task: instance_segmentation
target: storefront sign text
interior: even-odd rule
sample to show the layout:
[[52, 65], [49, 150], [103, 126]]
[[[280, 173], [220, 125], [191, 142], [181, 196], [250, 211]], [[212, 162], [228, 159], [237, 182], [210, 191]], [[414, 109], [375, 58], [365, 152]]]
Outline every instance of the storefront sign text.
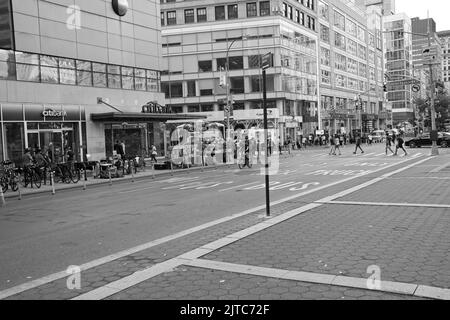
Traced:
[[42, 116], [46, 118], [59, 118], [68, 116], [66, 111], [62, 111], [58, 110], [59, 111], [51, 110], [46, 110], [42, 112]]

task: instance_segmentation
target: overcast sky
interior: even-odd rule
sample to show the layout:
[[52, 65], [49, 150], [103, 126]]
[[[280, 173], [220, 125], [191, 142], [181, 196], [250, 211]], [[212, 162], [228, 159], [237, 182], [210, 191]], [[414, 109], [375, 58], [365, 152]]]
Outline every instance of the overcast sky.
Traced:
[[405, 12], [410, 18], [416, 17], [427, 18], [427, 10], [429, 10], [430, 18], [432, 18], [436, 21], [437, 27], [437, 31], [450, 30], [450, 0], [396, 0], [396, 12], [399, 13]]

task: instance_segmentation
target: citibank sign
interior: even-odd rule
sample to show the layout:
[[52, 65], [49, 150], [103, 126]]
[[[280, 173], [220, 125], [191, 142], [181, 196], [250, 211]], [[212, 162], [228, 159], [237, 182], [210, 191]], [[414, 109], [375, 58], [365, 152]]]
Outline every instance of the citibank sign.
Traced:
[[57, 111], [49, 109], [42, 112], [42, 116], [46, 118], [60, 118], [68, 116], [66, 111]]
[[120, 16], [125, 16], [127, 12], [129, 7], [129, 3], [128, 0], [113, 0], [112, 3], [113, 9], [116, 14]]

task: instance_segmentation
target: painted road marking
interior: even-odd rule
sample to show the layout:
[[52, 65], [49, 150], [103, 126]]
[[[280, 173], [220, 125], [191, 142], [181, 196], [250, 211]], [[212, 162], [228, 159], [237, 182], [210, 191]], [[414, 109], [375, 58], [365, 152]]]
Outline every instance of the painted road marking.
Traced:
[[450, 208], [450, 205], [442, 204], [427, 204], [405, 203], [388, 203], [368, 202], [346, 201], [329, 201], [327, 202], [322, 202], [320, 203], [328, 204], [349, 205], [353, 205], [374, 206], [387, 206], [392, 207], [390, 206], [403, 207], [412, 207], [433, 208], [446, 208], [444, 209]]
[[[301, 282], [336, 286], [369, 290], [407, 295], [412, 296], [420, 286], [415, 284], [387, 281], [380, 280], [380, 287], [377, 289], [369, 289], [367, 285], [368, 279], [334, 275], [299, 271], [292, 271], [280, 269], [237, 264], [200, 259], [187, 261], [184, 265], [194, 267], [243, 274], [266, 277]], [[427, 293], [424, 289], [420, 294], [424, 297], [430, 295], [431, 291]], [[442, 299], [445, 295], [445, 291], [440, 294], [442, 295], [434, 294], [435, 297], [439, 297]], [[440, 288], [433, 288], [434, 290], [438, 289], [443, 290]]]
[[[154, 247], [206, 229], [253, 213], [265, 209], [265, 204], [260, 206], [243, 211], [243, 212], [226, 217], [195, 227], [140, 245], [87, 263], [79, 265], [82, 271], [88, 270], [116, 260]], [[0, 300], [49, 283], [67, 277], [67, 273], [65, 269], [63, 271], [56, 273], [28, 282], [0, 291]], [[271, 201], [271, 206], [273, 206], [299, 198], [325, 189], [363, 177], [365, 175], [358, 175], [330, 183], [311, 190], [306, 191], [275, 201]], [[376, 170], [374, 172], [382, 171], [411, 160], [407, 159]], [[420, 164], [435, 157], [431, 157], [420, 161], [415, 164]], [[314, 204], [311, 208], [321, 206], [318, 204]], [[335, 199], [328, 200], [330, 201]]]
[[257, 183], [260, 183], [260, 181], [256, 181], [258, 182], [253, 182], [241, 185], [235, 186], [229, 188], [218, 190], [218, 192], [223, 192], [239, 188], [250, 185]]
[[313, 172], [305, 174], [305, 175], [310, 176], [308, 175], [323, 176], [338, 176], [342, 175], [342, 176], [370, 174], [374, 171], [366, 170], [318, 170]]
[[[220, 248], [212, 249], [208, 248], [208, 244], [170, 260], [170, 262], [155, 265], [138, 273], [132, 275], [121, 279], [103, 287], [81, 295], [72, 300], [99, 300], [104, 299], [161, 274], [172, 271], [174, 267], [189, 263], [198, 258]], [[321, 203], [312, 203], [275, 217], [251, 227], [223, 238], [231, 241], [224, 241], [227, 245], [259, 232], [267, 229], [275, 225], [288, 220], [303, 213], [324, 205]], [[319, 202], [331, 201], [353, 193], [374, 184], [378, 183], [384, 179], [409, 169], [430, 159], [430, 157], [393, 171], [359, 185], [320, 200]], [[352, 281], [345, 281], [346, 286], [352, 285]], [[164, 264], [169, 266], [158, 267]], [[392, 288], [392, 282], [389, 288]], [[435, 289], [446, 290], [440, 288]], [[360, 281], [355, 282], [360, 283]]]

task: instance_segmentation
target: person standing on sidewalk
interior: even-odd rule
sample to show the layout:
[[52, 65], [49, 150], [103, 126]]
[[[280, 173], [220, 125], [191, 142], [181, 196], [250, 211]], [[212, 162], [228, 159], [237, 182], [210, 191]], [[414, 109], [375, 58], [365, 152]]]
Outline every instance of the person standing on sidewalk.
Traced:
[[399, 135], [397, 139], [396, 152], [395, 150], [394, 156], [397, 156], [397, 153], [399, 149], [402, 149], [404, 152], [406, 157], [408, 154], [405, 149], [403, 143], [404, 145], [404, 139], [403, 141], [402, 135]]
[[155, 161], [153, 162], [157, 163], [157, 159], [156, 158], [157, 154], [157, 150], [155, 146], [153, 145], [152, 144], [151, 151], [151, 161]]
[[359, 150], [360, 148], [362, 155], [364, 152], [364, 151], [361, 147], [361, 137], [358, 133], [356, 136], [356, 144], [354, 154], [356, 154], [359, 147]]

